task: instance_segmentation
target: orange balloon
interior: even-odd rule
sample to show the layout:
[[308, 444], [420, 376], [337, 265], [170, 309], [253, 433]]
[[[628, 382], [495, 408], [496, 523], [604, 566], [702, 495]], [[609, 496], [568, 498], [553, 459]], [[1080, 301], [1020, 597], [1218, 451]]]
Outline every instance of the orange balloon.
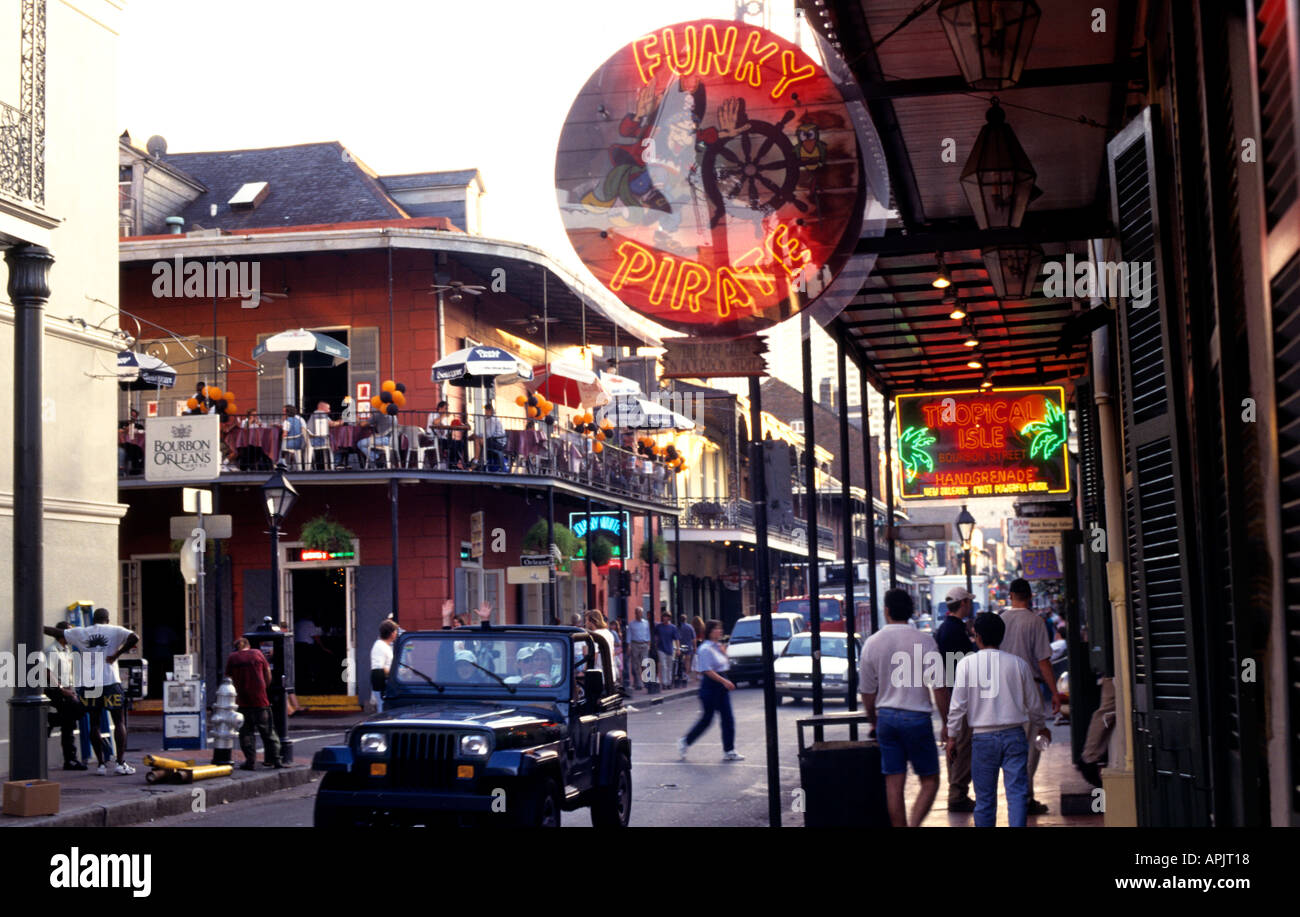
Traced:
[[598, 442], [603, 442], [606, 438], [605, 434], [601, 429], [595, 432], [595, 437]]
[[534, 407], [528, 407], [527, 413], [530, 418], [535, 418], [539, 416], [538, 408]]
[[198, 408], [198, 402], [196, 398], [190, 397], [186, 403], [187, 408], [192, 411]]
[[371, 405], [377, 410], [383, 410], [384, 404], [380, 396], [376, 395], [371, 398]]
[[209, 386], [205, 391], [207, 398], [213, 401], [221, 400], [222, 396], [222, 392], [217, 386]]
[[229, 403], [233, 403], [237, 400], [236, 396], [230, 390], [226, 390], [223, 394], [223, 398]]
[[392, 392], [393, 399], [399, 408], [404, 407], [406, 403], [405, 395], [401, 392], [394, 389]]
[[227, 408], [226, 413], [229, 415], [234, 415], [240, 413], [237, 404], [234, 403], [227, 399]]
[[393, 380], [384, 380], [381, 385], [381, 390], [391, 392], [396, 391], [396, 382]]
[[594, 453], [601, 453], [603, 450], [603, 444], [599, 441], [594, 444]]
[[527, 400], [524, 395], [520, 395], [516, 397], [515, 402], [517, 406], [525, 406]]

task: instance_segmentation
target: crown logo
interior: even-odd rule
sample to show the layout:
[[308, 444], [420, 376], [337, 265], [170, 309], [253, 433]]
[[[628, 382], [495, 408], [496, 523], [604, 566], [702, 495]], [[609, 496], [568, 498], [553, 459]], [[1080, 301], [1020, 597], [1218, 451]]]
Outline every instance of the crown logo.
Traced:
[[189, 425], [172, 425], [171, 430], [172, 436], [176, 438], [188, 438], [191, 434], [193, 428]]

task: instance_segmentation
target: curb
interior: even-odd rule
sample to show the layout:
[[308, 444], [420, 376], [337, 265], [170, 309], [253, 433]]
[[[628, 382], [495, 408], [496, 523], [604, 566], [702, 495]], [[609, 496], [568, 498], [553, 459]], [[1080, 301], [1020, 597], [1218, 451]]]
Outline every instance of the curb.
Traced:
[[29, 819], [11, 825], [18, 828], [35, 827], [74, 828], [89, 827], [123, 827], [190, 812], [194, 796], [186, 790], [201, 788], [206, 791], [206, 804], [211, 805], [240, 801], [274, 793], [309, 783], [318, 776], [309, 766], [301, 765], [247, 777], [226, 777], [161, 791], [151, 790], [148, 796], [105, 804], [86, 806], [52, 816]]

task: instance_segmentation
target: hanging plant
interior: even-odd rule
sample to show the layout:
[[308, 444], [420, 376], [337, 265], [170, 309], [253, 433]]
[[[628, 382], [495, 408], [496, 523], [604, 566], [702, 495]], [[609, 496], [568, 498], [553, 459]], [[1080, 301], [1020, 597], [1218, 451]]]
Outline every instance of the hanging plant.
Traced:
[[590, 563], [594, 566], [603, 566], [609, 563], [612, 558], [613, 547], [610, 541], [603, 537], [597, 536], [592, 538], [592, 543], [589, 558]]
[[300, 539], [305, 547], [312, 550], [329, 551], [345, 551], [351, 549], [355, 534], [346, 527], [324, 515], [320, 515], [306, 522], [301, 529]]
[[[525, 534], [521, 543], [524, 552], [534, 554], [545, 554], [550, 552], [547, 540], [547, 524], [545, 519], [540, 518]], [[554, 524], [554, 541], [565, 560], [574, 557], [582, 545], [582, 541], [576, 537], [568, 527], [558, 522]]]
[[[661, 565], [667, 562], [667, 551], [666, 544], [662, 536], [656, 536], [653, 543], [654, 547], [654, 563]], [[648, 540], [641, 543], [640, 554], [641, 560], [647, 564], [651, 562], [651, 544]]]

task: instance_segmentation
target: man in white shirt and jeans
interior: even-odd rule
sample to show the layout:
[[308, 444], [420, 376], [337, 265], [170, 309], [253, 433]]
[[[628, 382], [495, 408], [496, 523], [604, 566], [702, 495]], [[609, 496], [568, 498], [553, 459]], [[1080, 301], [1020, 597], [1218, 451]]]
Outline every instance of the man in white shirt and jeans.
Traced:
[[974, 622], [978, 652], [957, 662], [947, 724], [949, 754], [954, 751], [958, 738], [970, 729], [972, 754], [971, 771], [976, 798], [974, 822], [977, 827], [993, 827], [996, 823], [998, 770], [1002, 769], [1010, 827], [1025, 827], [1029, 788], [1027, 765], [1029, 745], [1028, 734], [1051, 737], [1045, 726], [1042, 702], [1029, 666], [1016, 655], [1000, 650], [1006, 630], [1002, 617], [984, 612]]
[[[1023, 579], [1015, 579], [1009, 586], [1010, 607], [1000, 614], [1006, 630], [1001, 643], [1001, 650], [1017, 656], [1025, 662], [1037, 684], [1036, 690], [1045, 704], [1050, 702], [1053, 713], [1059, 713], [1061, 704], [1050, 662], [1051, 652], [1050, 642], [1041, 618], [1030, 609], [1032, 590], [1029, 582]], [[1028, 815], [1047, 814], [1048, 807], [1035, 799], [1033, 783], [1041, 752], [1032, 742], [1029, 747], [1028, 766]]]
[[[881, 765], [891, 823], [897, 827], [918, 827], [932, 806], [939, 786], [939, 759], [932, 723], [931, 686], [942, 717], [947, 720], [949, 692], [942, 682], [943, 662], [933, 638], [909, 625], [914, 606], [911, 596], [901, 588], [886, 591], [884, 603], [889, 623], [865, 642], [860, 663], [860, 682], [864, 711], [869, 722], [873, 723], [881, 752]], [[907, 819], [904, 792], [908, 760], [921, 783], [921, 791], [914, 804], [910, 823]], [[947, 739], [945, 726], [942, 740]]]
[[377, 712], [383, 712], [383, 694], [393, 661], [393, 645], [399, 633], [399, 627], [392, 619], [386, 619], [379, 625], [379, 635], [371, 649], [370, 658], [372, 695], [376, 703]]

